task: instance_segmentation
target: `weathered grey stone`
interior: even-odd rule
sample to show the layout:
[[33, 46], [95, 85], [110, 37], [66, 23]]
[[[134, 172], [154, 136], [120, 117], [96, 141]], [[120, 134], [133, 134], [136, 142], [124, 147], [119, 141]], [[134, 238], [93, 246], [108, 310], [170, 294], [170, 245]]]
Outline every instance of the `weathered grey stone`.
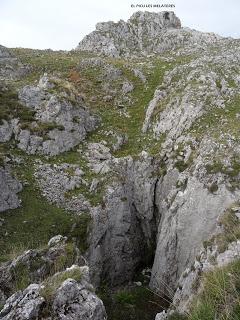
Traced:
[[82, 186], [87, 186], [87, 183], [84, 179], [84, 173], [79, 166], [65, 163], [58, 165], [44, 164], [40, 162], [36, 165], [35, 174], [36, 179], [42, 193], [49, 201], [63, 207], [67, 210], [73, 211], [78, 213], [89, 210], [90, 205], [83, 195], [80, 194], [71, 198], [65, 196], [69, 191], [74, 190]]
[[[49, 319], [76, 320], [80, 319], [85, 320], [105, 320], [107, 317], [102, 301], [95, 295], [93, 287], [89, 282], [88, 267], [81, 267], [74, 265], [61, 273], [57, 273], [51, 277], [56, 279], [61, 275], [63, 278], [72, 272], [78, 273], [79, 277], [77, 280], [70, 278], [59, 283], [57, 288], [53, 287], [52, 289], [53, 293], [52, 301], [46, 301], [44, 297], [44, 292], [45, 286], [51, 285], [50, 283], [34, 284], [29, 285], [25, 290], [17, 292], [9, 298], [0, 313], [0, 318], [4, 320], [20, 319], [18, 320]], [[47, 311], [43, 310], [47, 307]]]
[[13, 132], [13, 128], [12, 123], [7, 121], [3, 119], [2, 122], [2, 124], [0, 126], [0, 142], [6, 142], [10, 140], [12, 136]]
[[[77, 50], [84, 50], [97, 52], [116, 57], [126, 54], [133, 54], [137, 52], [141, 54], [148, 52], [154, 51], [151, 45], [151, 39], [156, 39], [160, 32], [164, 31], [168, 28], [180, 28], [181, 26], [180, 20], [177, 18], [173, 12], [161, 12], [157, 13], [143, 12], [140, 11], [133, 14], [127, 22], [121, 20], [117, 23], [112, 22], [100, 23], [96, 24], [96, 30], [84, 38], [78, 45]], [[147, 49], [149, 44], [151, 48]]]
[[0, 80], [16, 80], [24, 76], [29, 72], [29, 67], [25, 66], [16, 58], [14, 56], [6, 47], [0, 45]]
[[[58, 235], [50, 240], [47, 249], [32, 249], [25, 252], [11, 261], [4, 263], [0, 268], [0, 297], [2, 297], [0, 304], [3, 304], [7, 298], [14, 293], [16, 289], [15, 285], [19, 278], [25, 276], [26, 286], [30, 283], [40, 283], [47, 277], [60, 268], [64, 268], [75, 263], [81, 265], [83, 261], [76, 246], [72, 244], [70, 245], [66, 243], [67, 238]], [[58, 265], [58, 261], [63, 261], [64, 256], [66, 261], [63, 265]], [[21, 272], [18, 274], [18, 269]]]
[[[30, 154], [40, 153], [53, 156], [71, 149], [80, 143], [86, 137], [87, 133], [95, 129], [99, 123], [99, 119], [97, 116], [91, 115], [85, 106], [83, 99], [75, 92], [73, 88], [68, 91], [57, 92], [56, 83], [62, 84], [61, 80], [57, 78], [50, 78], [45, 74], [39, 81], [38, 86], [26, 86], [19, 91], [19, 100], [28, 107], [34, 109], [36, 113], [35, 114], [37, 128], [41, 127], [43, 124], [51, 126], [46, 136], [42, 137], [41, 135], [32, 134], [29, 130], [21, 130], [19, 134], [15, 137], [19, 142], [18, 147]], [[66, 86], [71, 88], [70, 84], [63, 83]], [[53, 88], [55, 88], [56, 93], [52, 93]]]
[[180, 45], [189, 48], [195, 46], [195, 50], [200, 50], [221, 39], [220, 37], [214, 34], [200, 32], [186, 28], [181, 28], [181, 22], [175, 15], [173, 12], [142, 12], [140, 11], [133, 14], [127, 22], [121, 20], [117, 23], [111, 22], [98, 23], [96, 26], [96, 30], [85, 37], [78, 45], [77, 50], [84, 50], [98, 53], [113, 57], [141, 55], [149, 55], [179, 48]]
[[135, 161], [130, 157], [112, 160], [111, 166], [116, 173], [118, 178], [116, 182], [109, 185], [104, 198], [104, 207], [99, 206], [92, 209], [91, 213], [93, 220], [92, 231], [90, 237], [90, 247], [87, 253], [87, 257], [90, 265], [91, 279], [95, 285], [99, 285], [101, 279], [107, 279], [113, 285], [120, 284], [132, 279], [136, 269], [142, 261], [147, 260], [146, 255], [151, 256], [151, 252], [156, 230], [155, 220], [156, 216], [154, 205], [154, 192], [157, 178], [153, 176], [154, 167], [152, 158], [143, 153], [139, 161]]
[[19, 182], [14, 178], [12, 177], [10, 172], [2, 167], [0, 167], [0, 212], [11, 209], [14, 209], [20, 206], [20, 201], [18, 198], [17, 193], [18, 193], [22, 190], [22, 186], [20, 182]]
[[[102, 320], [107, 319], [105, 309], [101, 300], [94, 294], [93, 289], [89, 282], [88, 267], [83, 267], [79, 269], [82, 274], [82, 278], [79, 284], [76, 280], [70, 279], [66, 280], [57, 291], [53, 303], [53, 312], [56, 318], [66, 320], [71, 319], [75, 320], [79, 319], [86, 320]], [[77, 267], [74, 266], [68, 270], [75, 268]]]
[[[162, 215], [158, 233], [157, 247], [152, 271], [151, 286], [155, 290], [169, 295], [169, 291], [176, 289], [176, 282], [189, 263], [192, 262], [202, 246], [203, 241], [209, 237], [217, 229], [217, 219], [224, 211], [227, 208], [237, 201], [240, 193], [232, 193], [223, 186], [219, 188], [216, 194], [211, 193], [194, 177], [188, 179], [186, 190], [173, 193], [165, 191], [164, 183], [168, 184], [168, 174], [163, 181], [158, 184], [156, 203]], [[189, 234], [194, 234], [194, 237], [190, 237]]]
[[37, 319], [40, 310], [44, 303], [44, 298], [40, 296], [40, 285], [36, 284], [31, 284], [23, 291], [19, 291], [10, 297], [6, 302], [3, 309], [0, 313], [0, 318], [4, 320], [10, 320], [14, 319], [23, 320], [30, 320]]

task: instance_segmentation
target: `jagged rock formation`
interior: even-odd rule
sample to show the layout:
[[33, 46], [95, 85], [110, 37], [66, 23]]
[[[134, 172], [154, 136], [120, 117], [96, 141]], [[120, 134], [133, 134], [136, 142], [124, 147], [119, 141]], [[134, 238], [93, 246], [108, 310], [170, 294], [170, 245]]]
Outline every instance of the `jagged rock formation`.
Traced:
[[[73, 266], [60, 273], [57, 273], [47, 282], [40, 284], [31, 284], [24, 290], [17, 292], [8, 299], [0, 314], [1, 319], [6, 320], [15, 319], [24, 320], [40, 318], [43, 319], [56, 319], [65, 319], [102, 320], [106, 319], [106, 313], [102, 301], [94, 294], [93, 289], [89, 282], [88, 267]], [[51, 295], [52, 296], [45, 296], [50, 294], [47, 290], [51, 290]], [[51, 289], [47, 289], [48, 285]]]
[[217, 268], [228, 266], [231, 262], [236, 261], [240, 258], [239, 250], [240, 244], [239, 240], [232, 241], [228, 242], [227, 237], [234, 239], [236, 230], [239, 230], [239, 208], [238, 204], [234, 204], [224, 213], [223, 218], [218, 221], [218, 229], [216, 233], [214, 233], [212, 237], [205, 242], [205, 247], [197, 254], [195, 259], [191, 265], [182, 273], [178, 283], [178, 287], [173, 297], [173, 304], [168, 312], [162, 312], [156, 316], [156, 320], [165, 320], [176, 310], [182, 314], [190, 313], [191, 305], [194, 300], [201, 292], [203, 288], [201, 283], [204, 275], [205, 274]]
[[20, 205], [20, 201], [17, 195], [22, 189], [22, 187], [21, 183], [11, 176], [11, 173], [6, 169], [2, 167], [0, 167], [0, 212], [5, 211], [9, 209], [13, 209], [16, 208]]
[[67, 238], [59, 235], [49, 240], [47, 248], [39, 250], [28, 250], [13, 260], [6, 263], [0, 268], [0, 303], [4, 306], [0, 314], [0, 318], [5, 320], [18, 318], [24, 320], [40, 318], [43, 319], [60, 319], [71, 319], [104, 320], [106, 315], [102, 301], [94, 294], [94, 289], [90, 283], [88, 267], [85, 264], [84, 258], [80, 256], [78, 248], [70, 242], [67, 242]]
[[[82, 98], [77, 94], [71, 91], [71, 89], [66, 82], [65, 84], [66, 88], [62, 87], [62, 95], [51, 94], [49, 91], [57, 87], [57, 85], [61, 85], [56, 78], [50, 81], [47, 76], [41, 78], [37, 87], [27, 86], [20, 90], [19, 95], [20, 101], [28, 107], [33, 109], [35, 112], [35, 118], [40, 124], [40, 131], [41, 129], [41, 123], [47, 125], [52, 125], [53, 129], [49, 131], [46, 138], [40, 136], [36, 134], [34, 136], [29, 130], [21, 129], [16, 139], [19, 141], [18, 147], [23, 150], [31, 154], [38, 152], [51, 155], [56, 155], [60, 153], [71, 149], [84, 139], [87, 133], [95, 129], [99, 121], [99, 120], [96, 116], [92, 116], [86, 108]], [[37, 126], [33, 122], [32, 127], [36, 126], [36, 132], [37, 130]]]
[[205, 47], [221, 38], [213, 34], [208, 34], [199, 32], [185, 28], [181, 28], [181, 23], [178, 17], [177, 18], [173, 12], [161, 12], [157, 13], [149, 12], [140, 12], [140, 11], [133, 14], [130, 19], [126, 22], [122, 20], [116, 23], [112, 22], [98, 23], [96, 26], [96, 31], [94, 31], [88, 35], [81, 41], [76, 49], [79, 50], [94, 52], [114, 57], [140, 55], [149, 55], [163, 52], [167, 50], [173, 50], [184, 45], [194, 45], [199, 47]]
[[57, 236], [50, 240], [47, 248], [38, 250], [36, 249], [32, 249], [25, 252], [11, 261], [4, 264], [0, 268], [0, 300], [1, 306], [7, 298], [23, 285], [26, 286], [31, 283], [38, 283], [52, 274], [52, 273], [72, 265], [74, 263], [82, 265], [84, 263], [76, 246], [71, 243], [67, 243], [67, 237]]

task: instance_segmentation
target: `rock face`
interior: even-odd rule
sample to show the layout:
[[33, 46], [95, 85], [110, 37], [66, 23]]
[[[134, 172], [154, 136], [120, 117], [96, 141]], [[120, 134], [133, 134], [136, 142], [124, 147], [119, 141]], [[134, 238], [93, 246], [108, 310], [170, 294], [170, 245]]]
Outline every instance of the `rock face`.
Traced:
[[151, 261], [154, 250], [155, 237], [156, 233], [156, 217], [157, 213], [155, 209], [154, 202], [155, 187], [157, 182], [157, 178], [152, 176], [154, 166], [152, 158], [143, 153], [140, 159], [136, 162], [130, 157], [114, 160], [112, 165], [117, 172], [119, 181], [112, 184], [108, 187], [104, 200], [104, 208], [99, 206], [92, 209], [93, 224], [90, 239], [91, 244], [87, 254], [88, 259], [91, 266], [91, 275], [95, 285], [99, 285], [100, 281], [104, 279], [112, 285], [118, 285], [132, 279], [135, 273], [136, 268], [141, 264]]
[[[65, 319], [102, 320], [107, 319], [105, 310], [102, 301], [93, 293], [93, 287], [89, 284], [88, 267], [83, 267], [79, 270], [82, 274], [82, 278], [80, 283], [75, 280], [67, 279], [69, 280], [64, 281], [60, 288], [57, 290], [56, 295], [53, 302], [53, 315], [58, 319]], [[69, 310], [66, 315], [66, 309]]]
[[18, 198], [17, 193], [21, 191], [22, 187], [21, 183], [11, 176], [10, 172], [2, 167], [0, 167], [0, 212], [5, 211], [10, 209], [14, 209], [20, 206], [20, 201]]
[[[198, 181], [195, 178], [189, 179], [185, 191], [176, 193], [172, 190], [175, 194], [171, 193], [165, 198], [168, 186], [172, 183], [172, 174], [165, 177], [161, 184], [159, 183], [157, 190], [157, 201], [158, 208], [161, 213], [161, 220], [157, 242], [157, 246], [152, 271], [151, 286], [156, 292], [163, 293], [170, 295], [171, 291], [169, 288], [175, 288], [176, 283], [185, 269], [188, 265], [190, 260], [192, 262], [202, 247], [202, 243], [216, 230], [216, 222], [219, 216], [239, 198], [240, 194], [233, 194], [224, 187], [219, 188], [216, 194], [211, 193]], [[170, 195], [174, 196], [174, 199], [168, 208]], [[194, 237], [188, 236], [193, 233]]]
[[205, 46], [220, 39], [220, 37], [210, 34], [203, 33], [188, 29], [181, 28], [181, 23], [174, 13], [165, 11], [157, 13], [149, 12], [137, 12], [133, 14], [127, 22], [121, 20], [117, 23], [111, 22], [98, 23], [96, 26], [96, 30], [89, 34], [81, 41], [76, 49], [79, 50], [94, 52], [114, 57], [140, 55], [147, 55], [156, 53], [160, 53], [167, 50], [172, 50], [183, 45], [189, 46], [190, 45]]

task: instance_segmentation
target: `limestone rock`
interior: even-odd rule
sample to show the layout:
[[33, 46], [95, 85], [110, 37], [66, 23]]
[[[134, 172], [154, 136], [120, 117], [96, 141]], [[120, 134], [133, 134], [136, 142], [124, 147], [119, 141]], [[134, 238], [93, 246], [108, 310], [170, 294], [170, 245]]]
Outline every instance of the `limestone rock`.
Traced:
[[[171, 194], [167, 192], [169, 175], [166, 176], [162, 183], [159, 183], [157, 189], [157, 197], [156, 202], [159, 211], [162, 215], [153, 267], [151, 281], [151, 287], [158, 292], [169, 294], [169, 290], [176, 290], [176, 282], [182, 273], [189, 264], [189, 261], [193, 261], [199, 250], [201, 249], [203, 241], [216, 230], [218, 217], [239, 198], [239, 193], [234, 194], [227, 190], [225, 186], [222, 186], [215, 195], [211, 193], [195, 178], [188, 179], [188, 183], [184, 192], [180, 191]], [[194, 233], [194, 237], [189, 237], [190, 233]], [[164, 198], [164, 193], [168, 195]]]
[[80, 258], [79, 251], [72, 243], [68, 244], [66, 241], [66, 237], [56, 236], [50, 240], [47, 249], [32, 249], [25, 252], [21, 255], [11, 261], [4, 263], [0, 268], [0, 297], [2, 297], [1, 304], [3, 304], [8, 297], [16, 291], [18, 280], [20, 284], [22, 277], [25, 282], [26, 286], [31, 283], [39, 283], [54, 271], [76, 263], [81, 264], [83, 260]]
[[0, 142], [9, 142], [12, 137], [15, 131], [16, 132], [18, 129], [18, 124], [19, 120], [18, 119], [14, 119], [10, 121], [5, 121], [7, 120], [2, 119], [2, 124], [0, 124]]
[[102, 279], [107, 279], [111, 285], [118, 285], [123, 283], [127, 280], [131, 280], [135, 272], [141, 261], [145, 261], [148, 252], [151, 252], [156, 232], [155, 225], [156, 214], [154, 206], [154, 192], [157, 178], [152, 175], [154, 167], [152, 158], [147, 155], [143, 155], [136, 163], [131, 157], [116, 159], [112, 160], [111, 167], [117, 174], [118, 179], [113, 183], [108, 186], [104, 200], [104, 206], [99, 206], [91, 209], [91, 214], [93, 219], [92, 230], [89, 241], [90, 245], [87, 256], [90, 266], [91, 279], [97, 287]]
[[143, 12], [135, 12], [127, 22], [121, 20], [116, 23], [112, 22], [100, 23], [96, 24], [96, 30], [84, 38], [78, 45], [77, 50], [84, 50], [97, 52], [116, 57], [129, 53], [133, 54], [137, 52], [142, 53], [152, 51], [147, 48], [151, 41], [150, 40], [157, 37], [162, 30], [173, 28], [180, 28], [181, 26], [180, 20], [177, 18], [173, 12], [161, 12], [157, 13]]
[[44, 298], [40, 296], [40, 285], [36, 284], [30, 284], [25, 290], [17, 292], [9, 298], [0, 313], [0, 318], [4, 320], [18, 319], [21, 320], [32, 320], [37, 318], [40, 310], [44, 303]]
[[[53, 156], [71, 149], [80, 143], [86, 137], [87, 133], [95, 129], [99, 123], [99, 119], [97, 116], [91, 115], [85, 105], [83, 100], [68, 83], [62, 83], [60, 79], [56, 78], [50, 78], [45, 75], [39, 80], [38, 86], [26, 86], [19, 91], [19, 97], [21, 102], [35, 111], [35, 117], [37, 121], [35, 131], [39, 132], [47, 130], [43, 128], [50, 128], [43, 138], [40, 134], [33, 134], [28, 130], [21, 130], [15, 139], [19, 141], [18, 147], [30, 154], [41, 153], [47, 155]], [[61, 92], [57, 92], [57, 85], [62, 85], [63, 88]], [[55, 88], [55, 93], [52, 93], [53, 88]]]
[[[53, 303], [53, 313], [57, 319], [71, 319], [75, 320], [79, 319], [86, 320], [102, 320], [106, 319], [106, 314], [105, 309], [101, 300], [95, 295], [93, 291], [93, 287], [89, 284], [88, 269], [87, 267], [80, 268], [80, 272], [82, 272], [82, 278], [79, 284], [76, 280], [70, 279], [66, 280], [57, 291]], [[66, 315], [66, 309], [68, 310]], [[74, 266], [71, 268], [75, 268]]]
[[160, 12], [156, 13], [152, 12], [142, 12], [140, 11], [133, 14], [127, 22], [120, 20], [118, 23], [110, 22], [97, 23], [96, 30], [89, 34], [81, 41], [76, 49], [81, 50], [94, 52], [108, 56], [117, 57], [124, 56], [149, 55], [175, 49], [181, 47], [197, 46], [198, 49], [204, 47], [221, 39], [219, 36], [213, 34], [200, 32], [186, 28], [181, 28], [181, 22], [175, 15], [173, 12]]
[[12, 177], [10, 172], [2, 167], [0, 167], [0, 212], [11, 209], [14, 209], [20, 206], [20, 201], [18, 198], [17, 193], [18, 193], [22, 190], [22, 186], [20, 182], [19, 182], [14, 178]]
[[16, 80], [24, 76], [29, 72], [29, 67], [25, 66], [16, 58], [14, 56], [6, 47], [0, 45], [0, 80]]
[[[50, 319], [75, 320], [79, 319], [86, 320], [106, 320], [106, 313], [102, 302], [95, 294], [93, 288], [89, 282], [88, 267], [80, 267], [73, 265], [73, 266], [60, 273], [54, 274], [52, 278], [59, 283], [53, 283], [31, 284], [25, 290], [17, 292], [9, 298], [0, 313], [0, 318], [4, 320], [17, 319], [21, 320], [40, 319]], [[46, 286], [50, 286], [52, 294], [51, 301], [47, 300], [44, 292]], [[73, 278], [78, 274], [77, 280]], [[60, 280], [69, 276], [66, 280]]]

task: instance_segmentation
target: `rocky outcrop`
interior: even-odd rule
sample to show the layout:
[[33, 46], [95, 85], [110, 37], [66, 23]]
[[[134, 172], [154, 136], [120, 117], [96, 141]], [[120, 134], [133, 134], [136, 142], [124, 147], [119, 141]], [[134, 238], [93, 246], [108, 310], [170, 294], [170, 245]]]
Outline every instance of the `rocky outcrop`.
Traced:
[[22, 189], [22, 187], [21, 183], [14, 178], [12, 176], [10, 172], [6, 169], [2, 167], [0, 167], [0, 212], [5, 211], [10, 209], [14, 209], [20, 206], [20, 201], [17, 195]]
[[102, 302], [95, 294], [92, 287], [89, 282], [88, 269], [87, 267], [79, 267], [74, 265], [61, 273], [57, 273], [51, 278], [41, 284], [31, 284], [24, 290], [17, 292], [8, 299], [0, 314], [1, 319], [5, 320], [16, 319], [22, 320], [37, 319], [54, 319], [75, 320], [79, 319], [88, 320], [102, 320], [106, 319], [106, 313]]
[[84, 259], [80, 257], [79, 251], [75, 245], [67, 241], [67, 237], [57, 236], [50, 240], [46, 249], [32, 249], [25, 252], [11, 261], [3, 264], [0, 268], [0, 305], [4, 304], [5, 300], [18, 290], [18, 289], [27, 287], [31, 283], [40, 283], [44, 279], [53, 274], [54, 272], [59, 271], [75, 263], [80, 264], [78, 265], [84, 264]]
[[[90, 114], [84, 103], [83, 99], [74, 89], [70, 84], [59, 79], [55, 78], [48, 78], [45, 74], [39, 81], [38, 86], [26, 86], [19, 91], [19, 97], [21, 102], [29, 108], [35, 111], [35, 116], [36, 122], [31, 124], [29, 129], [21, 129], [17, 135], [18, 147], [30, 154], [41, 153], [47, 155], [53, 156], [71, 149], [80, 143], [86, 137], [87, 133], [95, 129], [99, 122], [99, 118]], [[61, 92], [57, 91], [60, 86]]]
[[140, 11], [133, 14], [127, 22], [121, 20], [116, 23], [112, 22], [98, 23], [96, 26], [96, 30], [85, 37], [78, 45], [77, 50], [89, 51], [98, 53], [113, 57], [141, 55], [150, 55], [156, 53], [161, 53], [167, 50], [172, 50], [183, 46], [188, 47], [194, 45], [199, 48], [203, 48], [210, 44], [220, 40], [220, 37], [213, 34], [200, 32], [186, 28], [181, 28], [181, 22], [175, 15], [173, 12], [160, 12], [156, 13], [152, 12], [140, 12]]

